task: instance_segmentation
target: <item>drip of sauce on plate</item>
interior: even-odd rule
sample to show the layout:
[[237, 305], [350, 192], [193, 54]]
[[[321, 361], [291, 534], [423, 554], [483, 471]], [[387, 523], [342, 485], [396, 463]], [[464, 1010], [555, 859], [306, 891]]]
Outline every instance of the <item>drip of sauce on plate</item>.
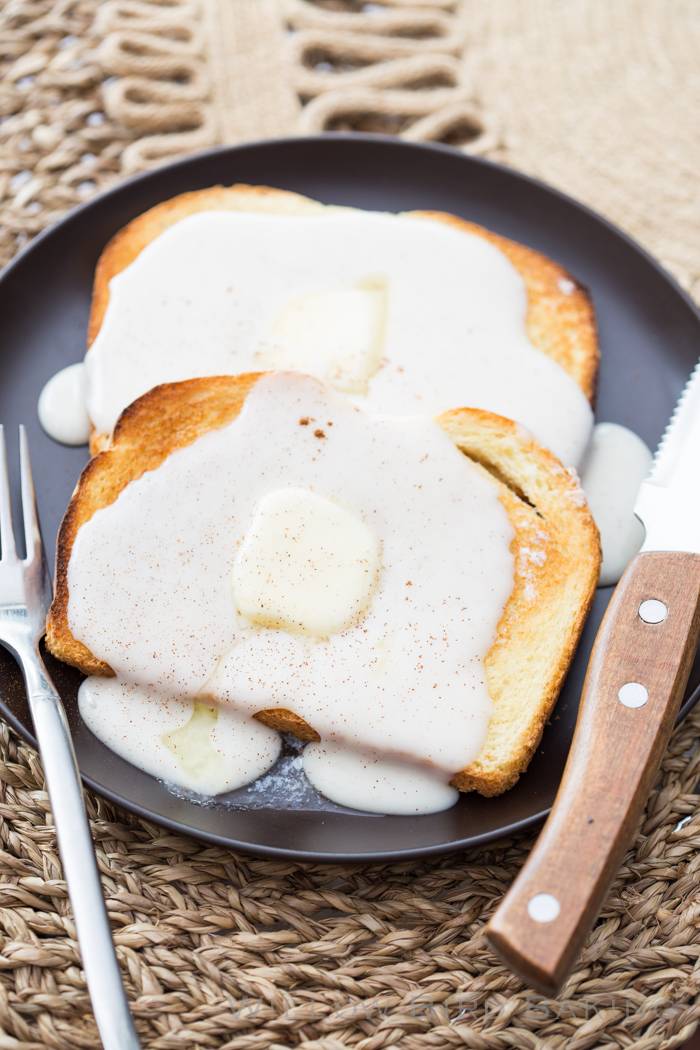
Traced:
[[213, 709], [186, 697], [168, 695], [120, 679], [90, 676], [81, 685], [78, 696], [79, 711], [88, 728], [104, 743], [128, 762], [169, 783], [205, 795], [214, 795], [233, 790], [250, 782], [267, 771], [277, 758], [281, 747], [281, 736], [254, 720], [242, 717], [232, 710]]
[[645, 534], [644, 527], [634, 513], [634, 506], [639, 488], [651, 467], [652, 454], [644, 442], [626, 427], [612, 423], [600, 423], [594, 429], [590, 446], [581, 469], [581, 485], [585, 493], [590, 510], [601, 534], [602, 559], [599, 587], [617, 583], [630, 561], [642, 546]]
[[[250, 735], [256, 713], [276, 708], [294, 712], [317, 731], [325, 745], [381, 755], [376, 791], [390, 778], [386, 805], [404, 806], [418, 775], [436, 780], [430, 804], [442, 809], [457, 797], [445, 783], [478, 755], [492, 710], [483, 665], [513, 586], [512, 526], [491, 480], [480, 473], [430, 418], [388, 419], [362, 412], [309, 377], [273, 372], [257, 381], [236, 421], [172, 453], [160, 466], [135, 480], [80, 528], [70, 558], [68, 622], [74, 635], [116, 671], [116, 680], [87, 679], [82, 693], [99, 697], [85, 720], [103, 741], [139, 765], [139, 718], [125, 715], [124, 696], [149, 694], [156, 712], [179, 710], [178, 725], [162, 716], [157, 751], [173, 781], [173, 742], [194, 736], [200, 749], [210, 714], [201, 713], [183, 737], [174, 732], [191, 721], [194, 703], [219, 709], [214, 735], [224, 715], [241, 719]], [[326, 576], [332, 591], [321, 610], [307, 600], [314, 585], [313, 565], [335, 555], [329, 520], [351, 547]], [[272, 554], [283, 562], [300, 556], [309, 569], [298, 574], [300, 593], [290, 595], [283, 579], [270, 589], [267, 575]], [[261, 773], [259, 737], [244, 747], [231, 736], [237, 759], [252, 780]], [[323, 793], [349, 804], [341, 773], [323, 775]], [[207, 766], [198, 759], [178, 765], [178, 784], [202, 791], [201, 780], [188, 780], [188, 770]], [[367, 808], [367, 777], [358, 783], [358, 808]], [[260, 604], [249, 601], [256, 574], [260, 577]], [[264, 765], [276, 758], [266, 735]]]
[[303, 767], [308, 779], [321, 793], [333, 798], [336, 803], [375, 813], [401, 815], [421, 815], [450, 808], [457, 800], [460, 792], [449, 785], [447, 775], [441, 778], [433, 772], [428, 773], [416, 766], [383, 758], [374, 753], [363, 753], [346, 747], [321, 744], [308, 744], [303, 753]]
[[80, 362], [69, 366], [56, 373], [45, 385], [40, 395], [37, 408], [40, 423], [45, 432], [56, 441], [65, 445], [76, 446], [87, 444], [90, 436], [90, 421], [87, 413], [85, 369], [84, 363]]

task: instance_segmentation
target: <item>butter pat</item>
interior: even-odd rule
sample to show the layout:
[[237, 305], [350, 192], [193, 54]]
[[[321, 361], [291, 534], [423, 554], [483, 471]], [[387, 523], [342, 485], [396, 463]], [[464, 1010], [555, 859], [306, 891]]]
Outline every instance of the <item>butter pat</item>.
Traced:
[[256, 362], [260, 367], [293, 369], [312, 374], [344, 392], [361, 394], [367, 392], [369, 379], [375, 374], [381, 361], [386, 315], [386, 287], [382, 282], [369, 280], [355, 287], [340, 287], [310, 292], [287, 303], [278, 316], [272, 328], [273, 346], [256, 354]]
[[380, 552], [378, 539], [360, 518], [323, 496], [305, 488], [282, 488], [261, 498], [234, 562], [233, 573], [233, 595], [238, 612], [260, 625], [288, 630], [326, 639], [349, 626], [366, 611], [378, 576]]
[[211, 734], [218, 719], [218, 712], [217, 708], [201, 704], [195, 701], [192, 716], [188, 722], [176, 729], [163, 734], [161, 738], [163, 744], [177, 759], [185, 775], [196, 782], [209, 774], [218, 774], [226, 767], [226, 760], [212, 747]]

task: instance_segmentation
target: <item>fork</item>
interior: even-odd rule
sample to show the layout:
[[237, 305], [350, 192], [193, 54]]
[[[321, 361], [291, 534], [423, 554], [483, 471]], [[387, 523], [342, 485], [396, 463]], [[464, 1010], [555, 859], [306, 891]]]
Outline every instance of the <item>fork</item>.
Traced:
[[84, 802], [80, 778], [63, 703], [45, 668], [38, 648], [45, 631], [46, 616], [52, 599], [52, 585], [39, 528], [25, 427], [20, 426], [20, 463], [21, 497], [27, 557], [18, 559], [12, 523], [4, 432], [0, 425], [0, 642], [20, 663], [39, 748], [88, 987], [96, 1022], [105, 1050], [139, 1050], [140, 1045], [131, 1018], [115, 952]]

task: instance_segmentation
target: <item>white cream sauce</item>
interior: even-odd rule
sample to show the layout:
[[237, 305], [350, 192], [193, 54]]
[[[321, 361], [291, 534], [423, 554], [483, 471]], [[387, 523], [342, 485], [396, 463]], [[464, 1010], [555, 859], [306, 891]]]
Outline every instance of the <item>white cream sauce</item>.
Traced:
[[56, 441], [66, 445], [77, 446], [87, 444], [90, 436], [90, 420], [87, 413], [85, 367], [84, 362], [79, 362], [63, 369], [54, 375], [45, 385], [39, 397], [37, 409], [39, 421], [45, 432]]
[[602, 561], [599, 580], [599, 587], [617, 583], [630, 561], [640, 549], [645, 537], [644, 527], [634, 513], [634, 506], [639, 488], [651, 467], [652, 454], [644, 442], [628, 428], [614, 423], [600, 423], [594, 429], [590, 445], [581, 468], [581, 485], [585, 493], [590, 511], [601, 533]]
[[232, 710], [222, 710], [196, 703], [191, 697], [173, 696], [115, 678], [91, 676], [81, 684], [78, 698], [80, 714], [89, 729], [104, 743], [123, 758], [152, 775], [178, 786], [206, 795], [215, 795], [236, 789], [259, 777], [274, 763], [280, 751], [281, 739], [278, 733], [249, 718], [242, 717]]
[[[557, 363], [533, 347], [526, 335], [527, 294], [524, 282], [505, 255], [489, 242], [433, 221], [366, 212], [299, 217], [206, 211], [179, 221], [144, 248], [133, 263], [110, 281], [110, 299], [99, 334], [86, 356], [89, 415], [99, 432], [109, 434], [123, 408], [157, 384], [216, 374], [236, 374], [270, 365], [307, 368], [346, 390], [368, 388], [366, 396], [355, 394], [356, 401], [388, 416], [429, 415], [464, 405], [487, 409], [522, 423], [567, 465], [578, 465], [593, 426], [590, 405], [579, 387]], [[376, 320], [377, 301], [366, 303], [356, 337], [360, 344], [345, 346], [328, 303], [353, 294], [380, 287], [385, 298], [385, 324]], [[307, 358], [298, 358], [305, 323], [310, 336]], [[327, 358], [319, 354], [324, 330], [332, 348]], [[381, 331], [381, 356], [374, 350]]]
[[[99, 689], [100, 705], [119, 705], [126, 690], [144, 690], [161, 710], [186, 701], [181, 723], [188, 721], [193, 701], [246, 717], [276, 707], [292, 710], [315, 728], [325, 744], [375, 752], [396, 762], [418, 765], [442, 786], [439, 797], [447, 805], [455, 796], [444, 791], [445, 778], [466, 766], [481, 749], [491, 711], [483, 664], [513, 585], [512, 527], [494, 485], [475, 470], [438, 425], [428, 418], [390, 419], [365, 414], [308, 377], [275, 372], [260, 379], [236, 421], [171, 454], [160, 467], [128, 485], [113, 504], [98, 511], [78, 532], [68, 568], [68, 620], [73, 634], [116, 671], [114, 685], [87, 685], [86, 694]], [[289, 630], [259, 626], [235, 608], [230, 570], [260, 504], [270, 493], [290, 487], [314, 491], [358, 517], [381, 543], [381, 568], [368, 608], [360, 618], [323, 641]], [[116, 749], [127, 747], [123, 713], [106, 714], [101, 739]], [[253, 776], [260, 744], [236, 738], [237, 759]], [[323, 789], [333, 801], [337, 791], [347, 805], [346, 788], [325, 776]], [[395, 797], [400, 798], [404, 779], [397, 766]]]
[[308, 744], [303, 753], [303, 769], [312, 785], [339, 804], [375, 813], [407, 815], [419, 815], [443, 810], [453, 806], [459, 795], [458, 790], [448, 785], [449, 774], [441, 779], [417, 766], [386, 759], [375, 753], [363, 753], [346, 747], [320, 744]]

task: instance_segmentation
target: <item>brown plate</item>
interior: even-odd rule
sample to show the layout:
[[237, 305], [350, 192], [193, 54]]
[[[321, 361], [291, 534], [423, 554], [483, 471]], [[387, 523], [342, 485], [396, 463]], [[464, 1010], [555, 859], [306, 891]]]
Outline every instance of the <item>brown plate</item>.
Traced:
[[[317, 138], [282, 140], [208, 152], [129, 180], [78, 208], [32, 243], [0, 276], [0, 419], [6, 426], [12, 467], [17, 455], [17, 423], [28, 426], [40, 513], [47, 549], [53, 552], [58, 526], [88, 452], [56, 445], [39, 429], [35, 406], [43, 385], [58, 369], [83, 358], [94, 264], [108, 239], [133, 217], [174, 194], [222, 183], [266, 184], [299, 192], [324, 202], [387, 210], [433, 209], [449, 211], [538, 249], [565, 265], [592, 291], [599, 319], [602, 359], [597, 419], [629, 425], [654, 449], [700, 350], [700, 314], [671, 278], [636, 244], [593, 212], [532, 179], [446, 147], [407, 144], [394, 139], [363, 135], [328, 135]], [[376, 817], [345, 811], [297, 785], [297, 799], [276, 798], [273, 791], [240, 791], [228, 800], [207, 803], [173, 794], [162, 783], [125, 762], [100, 743], [81, 722], [75, 701], [80, 674], [48, 657], [47, 664], [65, 700], [83, 780], [98, 793], [136, 813], [176, 831], [247, 852], [309, 860], [353, 861], [392, 860], [451, 851], [511, 834], [544, 818], [554, 798], [572, 738], [580, 692], [592, 643], [612, 589], [601, 589], [550, 725], [528, 771], [512, 791], [492, 800], [468, 794], [447, 812], [423, 817]], [[0, 706], [9, 723], [29, 741], [33, 730], [19, 673], [9, 654], [0, 649]], [[700, 666], [696, 663], [681, 714], [688, 712], [700, 694]], [[12, 502], [19, 507], [16, 473]]]

